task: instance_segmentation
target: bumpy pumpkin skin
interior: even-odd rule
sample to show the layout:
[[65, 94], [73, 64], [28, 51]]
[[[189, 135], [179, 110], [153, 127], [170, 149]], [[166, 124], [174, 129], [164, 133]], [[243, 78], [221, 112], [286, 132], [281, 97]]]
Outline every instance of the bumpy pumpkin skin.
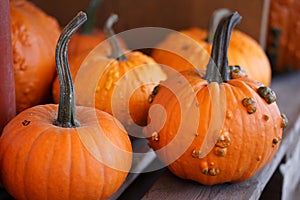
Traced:
[[[205, 42], [208, 36], [208, 31], [194, 27], [193, 26], [192, 28], [180, 31], [180, 34], [171, 34], [154, 49], [152, 53], [152, 56], [157, 62], [171, 67], [178, 71], [183, 71], [192, 68], [195, 66], [204, 70], [208, 61], [212, 45], [213, 44]], [[228, 51], [228, 59], [229, 65], [238, 65], [243, 67], [243, 68], [252, 78], [261, 82], [265, 85], [270, 85], [271, 79], [271, 68], [270, 63], [264, 51], [258, 43], [252, 38], [246, 34], [235, 29], [232, 33]], [[172, 53], [159, 49], [169, 49], [175, 52]], [[193, 40], [187, 40], [181, 34], [189, 37]]]
[[[53, 121], [57, 118], [57, 105], [48, 105], [36, 106], [26, 110], [21, 113], [16, 117], [6, 126], [0, 141], [0, 156], [1, 178], [3, 185], [14, 198], [19, 199], [83, 199], [105, 199], [112, 195], [120, 186], [126, 177], [131, 165], [131, 158], [132, 147], [128, 136], [121, 124], [114, 118], [110, 115], [101, 111], [96, 111], [96, 120], [91, 120], [95, 110], [78, 106], [76, 114], [81, 126], [74, 128], [64, 128], [52, 125]], [[114, 153], [112, 156], [108, 150], [100, 147], [100, 155], [96, 157], [110, 157], [118, 168], [125, 171], [121, 171], [112, 168], [98, 161], [87, 149], [78, 135], [78, 131], [84, 131], [84, 134], [92, 134], [100, 124], [105, 136], [114, 145], [128, 153], [119, 155]]]
[[[150, 57], [138, 51], [124, 53], [128, 60], [120, 61], [101, 56], [101, 54], [97, 52], [89, 56], [88, 60], [103, 60], [103, 63], [96, 62], [94, 65], [92, 62], [86, 61], [83, 69], [80, 73], [89, 74], [83, 78], [81, 77], [79, 82], [76, 76], [72, 75], [75, 81], [75, 88], [77, 95], [76, 101], [79, 105], [94, 106], [99, 109], [114, 115], [123, 125], [133, 133], [135, 129], [135, 125], [143, 126], [147, 124], [147, 120], [148, 110], [150, 105], [149, 101], [149, 97], [154, 87], [158, 84], [160, 80], [165, 80], [166, 76], [160, 66]], [[97, 84], [94, 92], [94, 102], [89, 95], [86, 95], [87, 87], [92, 88], [90, 78], [96, 75]], [[105, 67], [103, 74], [97, 75], [97, 71]], [[121, 84], [120, 80], [124, 80]]]
[[[117, 82], [124, 76], [132, 70], [145, 65], [149, 65], [148, 68], [130, 75], [127, 86], [119, 86], [124, 88], [124, 93], [133, 87], [137, 86], [142, 83], [134, 92], [130, 98], [129, 103], [129, 111], [133, 119], [135, 119], [135, 122], [140, 125], [147, 125], [147, 120], [148, 110], [150, 104], [148, 100], [151, 93], [153, 89], [160, 81], [165, 79], [165, 75], [161, 69], [152, 58], [140, 52], [136, 51], [130, 53], [126, 55], [128, 60], [126, 61], [118, 61], [120, 62], [113, 61], [106, 71], [103, 79], [99, 81], [98, 88], [102, 88], [96, 91], [95, 101], [96, 103], [96, 107], [109, 113], [112, 113], [112, 96], [114, 91], [116, 87]], [[121, 122], [125, 122], [129, 120], [124, 116], [119, 116]], [[124, 105], [121, 98], [120, 100], [120, 109]], [[146, 80], [149, 80], [150, 78], [151, 82], [147, 84]]]
[[12, 40], [14, 63], [14, 72], [16, 95], [16, 105], [17, 113], [29, 107], [39, 104], [51, 101], [51, 88], [52, 82], [55, 76], [55, 55], [54, 57], [56, 43], [60, 33], [59, 23], [53, 18], [47, 15], [41, 10], [26, 0], [10, 0], [10, 7], [12, 31]]
[[[185, 132], [184, 137], [188, 138], [193, 137], [192, 142], [178, 159], [167, 167], [176, 175], [185, 179], [190, 179], [206, 185], [210, 185], [227, 182], [238, 182], [243, 181], [251, 177], [260, 169], [267, 164], [277, 151], [281, 140], [284, 121], [275, 102], [269, 104], [257, 93], [257, 89], [261, 86], [258, 82], [248, 77], [242, 77], [230, 80], [226, 83], [221, 83], [220, 87], [224, 87], [226, 92], [226, 116], [223, 127], [220, 132], [218, 141], [210, 152], [202, 158], [198, 157], [198, 152], [207, 133], [209, 124], [211, 117], [211, 101], [210, 94], [208, 90], [208, 82], [200, 77], [199, 73], [192, 69], [181, 73], [188, 81], [193, 89], [198, 101], [197, 108], [193, 108], [193, 103], [189, 109], [198, 109], [200, 115], [197, 133], [191, 132]], [[176, 135], [180, 122], [181, 111], [179, 103], [176, 96], [167, 88], [162, 85], [180, 84], [176, 75], [169, 78], [158, 87], [157, 93], [150, 108], [150, 112], [152, 117], [148, 119], [149, 126], [145, 129], [145, 133], [149, 138], [149, 144], [154, 150], [158, 150], [169, 144]], [[154, 111], [151, 111], [151, 107], [157, 104], [161, 105], [165, 109], [166, 115], [166, 120], [162, 129], [160, 129], [161, 117], [157, 116]], [[250, 97], [254, 99], [257, 107], [256, 112], [249, 114], [241, 101], [246, 97]], [[169, 161], [173, 152], [166, 152], [158, 155], [164, 161]], [[188, 119], [189, 123], [195, 123], [193, 119]], [[156, 137], [153, 137], [153, 133], [157, 133]], [[183, 137], [181, 140], [186, 141]]]

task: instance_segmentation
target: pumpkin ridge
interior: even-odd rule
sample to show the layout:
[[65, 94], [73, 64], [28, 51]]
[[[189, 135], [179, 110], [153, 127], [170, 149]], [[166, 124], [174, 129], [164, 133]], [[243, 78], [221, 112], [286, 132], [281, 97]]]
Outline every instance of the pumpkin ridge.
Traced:
[[[245, 91], [249, 91], [249, 88], [242, 82], [237, 81], [238, 85], [234, 85], [233, 96], [232, 94], [231, 98], [234, 97], [239, 105], [241, 104], [241, 99], [235, 98], [238, 97], [244, 96], [247, 97], [252, 97], [252, 94], [249, 93], [245, 95]], [[239, 136], [243, 136], [237, 140], [239, 141], [249, 141], [249, 136], [244, 134], [242, 133], [246, 133], [248, 132], [248, 126], [244, 125], [251, 123], [244, 118], [240, 118], [241, 122], [238, 124], [241, 124], [242, 128], [241, 131], [244, 132], [239, 134]], [[247, 170], [243, 169], [241, 169], [241, 167], [250, 166], [249, 163], [251, 163], [251, 162], [248, 158], [247, 160], [248, 164], [247, 164], [244, 162], [243, 163], [237, 162], [236, 165], [236, 169], [239, 170], [244, 171], [244, 173], [237, 174], [233, 180], [238, 180], [242, 178], [247, 172]], [[245, 150], [248, 151], [243, 145], [244, 144], [239, 144], [240, 148], [239, 146], [238, 148], [243, 150], [239, 151], [239, 159], [236, 160], [242, 160], [244, 161], [243, 156]], [[246, 110], [242, 109], [235, 109], [236, 115], [239, 116], [243, 116], [242, 112], [247, 112]], [[229, 81], [229, 85], [228, 86], [232, 89], [232, 86]], [[247, 88], [240, 89], [241, 85], [245, 87]], [[253, 148], [248, 149], [252, 152], [253, 150]], [[251, 156], [252, 154], [248, 152]]]
[[[227, 172], [225, 173], [229, 173], [231, 174], [226, 176], [231, 177], [233, 181], [235, 178], [234, 174], [237, 173], [235, 172], [239, 163], [238, 161], [241, 159], [239, 159], [241, 156], [239, 152], [238, 156], [234, 159], [232, 158], [235, 156], [236, 150], [235, 152], [233, 148], [232, 150], [236, 138], [240, 141], [244, 141], [234, 132], [236, 131], [230, 131], [230, 129], [228, 130], [224, 130], [229, 132], [231, 136], [231, 146], [228, 147], [228, 154], [230, 155], [232, 154], [230, 162], [230, 166], [226, 165], [225, 164], [225, 168], [222, 169]], [[226, 98], [228, 98], [235, 97], [236, 95], [235, 87], [232, 87], [232, 85], [224, 84], [223, 84], [225, 88], [226, 94]], [[240, 110], [238, 109], [234, 106], [234, 108], [229, 107], [229, 109], [227, 106], [226, 112], [232, 112], [238, 116], [240, 116]], [[227, 125], [225, 124], [230, 124], [231, 121], [232, 123], [232, 118], [230, 118], [226, 117], [224, 124], [225, 127]], [[235, 143], [239, 145], [237, 148], [240, 149], [241, 144], [237, 142]], [[236, 102], [235, 101], [235, 100], [230, 99], [230, 101]], [[239, 118], [236, 120], [240, 120], [240, 118]], [[233, 170], [228, 170], [228, 169], [232, 169]], [[231, 180], [227, 180], [225, 181], [229, 181]], [[234, 121], [237, 123], [239, 122]]]
[[[15, 142], [19, 140], [21, 138], [22, 140], [22, 134], [16, 134], [13, 140], [11, 141]], [[12, 173], [14, 177], [13, 179], [15, 180], [17, 178], [15, 178], [17, 175], [16, 176], [17, 172], [17, 168], [14, 168], [14, 172]], [[17, 158], [20, 153], [20, 151], [22, 148], [22, 147], [21, 145], [18, 149], [18, 150], [15, 155], [17, 156], [14, 158]], [[22, 197], [23, 196], [25, 196], [27, 199], [25, 189], [24, 184], [25, 186], [24, 180], [23, 182], [23, 186], [24, 190], [22, 191], [23, 193]], [[6, 147], [6, 149], [3, 155], [5, 156], [3, 157], [7, 157], [5, 155], [8, 150], [10, 150], [9, 146], [7, 149]], [[14, 159], [15, 166], [19, 166], [17, 164], [18, 160], [16, 159]]]
[[[255, 89], [250, 86], [244, 82], [237, 81], [237, 82], [239, 85], [239, 87], [245, 87], [247, 88], [243, 91], [253, 91], [254, 95], [252, 96], [257, 104], [257, 109], [258, 109], [256, 114], [258, 115], [258, 114], [262, 115], [261, 111], [263, 107], [263, 105], [261, 105], [260, 97], [255, 90]], [[259, 141], [263, 144], [266, 144], [266, 139], [267, 141], [266, 134], [266, 126], [264, 126], [264, 130], [263, 139]], [[259, 124], [258, 120], [263, 120], [260, 118], [256, 118], [258, 117], [254, 118], [255, 122], [253, 123], [258, 124]], [[256, 168], [259, 169], [260, 169], [263, 164], [264, 166], [264, 163], [258, 163]], [[266, 150], [265, 150], [261, 152], [263, 154], [258, 156], [266, 157]], [[256, 133], [258, 137], [260, 133], [259, 130], [256, 130], [255, 133]], [[269, 112], [269, 110], [265, 109], [264, 110], [265, 112]], [[264, 147], [263, 149], [268, 149]], [[258, 145], [260, 145], [259, 142]]]
[[[5, 141], [6, 147], [5, 149], [1, 151], [0, 158], [0, 164], [2, 165], [3, 158], [6, 154], [9, 149], [9, 144], [13, 141], [17, 140], [18, 138], [15, 137], [21, 137], [21, 136], [17, 131], [13, 131], [13, 130], [16, 126], [12, 126], [11, 124], [13, 123], [9, 122], [5, 128], [5, 132], [8, 131], [10, 132], [9, 137], [10, 135], [10, 139], [9, 141]], [[0, 137], [0, 145], [3, 146], [3, 142]], [[18, 130], [22, 128], [18, 126], [17, 125]], [[5, 135], [3, 134], [0, 136], [2, 137]], [[18, 115], [15, 117], [18, 118]], [[12, 128], [12, 131], [9, 130], [11, 130]]]
[[[166, 124], [168, 120], [169, 122], [173, 117], [177, 118], [177, 112], [175, 116], [173, 113], [173, 111], [174, 113], [176, 109], [175, 109], [178, 104], [177, 99], [175, 100], [177, 101], [173, 101], [166, 104], [162, 105], [165, 110], [167, 109], [171, 111], [169, 115], [166, 116], [165, 122]], [[168, 88], [164, 88], [164, 86], [160, 86], [159, 90], [166, 90], [163, 94], [162, 98], [166, 99], [170, 99], [170, 98], [172, 95], [172, 90], [171, 92]], [[164, 141], [168, 139], [164, 137], [162, 137], [166, 135], [159, 135], [159, 140]], [[151, 135], [153, 132], [157, 132], [156, 127], [151, 128], [151, 126], [152, 121], [150, 124], [150, 127], [152, 132]], [[156, 147], [156, 142], [154, 141], [149, 143], [151, 144], [149, 145], [154, 144]], [[157, 104], [156, 103], [155, 98], [154, 96], [154, 100], [152, 104], [153, 105]], [[159, 144], [159, 148], [158, 149], [162, 148]], [[150, 119], [151, 121], [153, 120], [152, 117]], [[164, 129], [164, 127], [161, 128]], [[167, 132], [169, 131], [167, 130], [166, 130]], [[152, 136], [150, 135], [149, 135], [150, 137]], [[166, 145], [168, 145], [167, 143]]]
[[[87, 151], [82, 143], [82, 142], [79, 137], [77, 133], [72, 136], [72, 150], [70, 151], [75, 152], [76, 150], [76, 154], [74, 153], [73, 152], [73, 157], [76, 156], [75, 158], [71, 158], [73, 162], [78, 159], [78, 160], [82, 160], [80, 167], [80, 171], [79, 169], [80, 174], [84, 177], [86, 174], [87, 176], [87, 164], [86, 164], [88, 161], [87, 156], [86, 158], [86, 152], [84, 151]], [[86, 182], [83, 182], [80, 188], [84, 191], [86, 187], [87, 187]], [[71, 181], [69, 182], [72, 184], [69, 186], [73, 188], [72, 183], [75, 183], [71, 175], [70, 177]], [[69, 199], [73, 199], [71, 197], [70, 195]], [[83, 147], [81, 148], [76, 148], [78, 147]], [[91, 155], [89, 154], [87, 154], [87, 155]], [[73, 163], [72, 163], [73, 165], [75, 164]], [[85, 196], [84, 199], [86, 199]], [[72, 172], [74, 169], [73, 167], [73, 169]]]
[[68, 198], [71, 199], [73, 198], [71, 198], [72, 196], [72, 190], [71, 192], [72, 184], [73, 168], [73, 164], [72, 159], [73, 161], [72, 156], [73, 158], [72, 144], [72, 140], [73, 134], [69, 134], [68, 137], [69, 143], [68, 141], [69, 147], [69, 152], [68, 152], [70, 163], [69, 161], [69, 165], [70, 165], [68, 170], [69, 172], [69, 176], [68, 174], [69, 179], [68, 192]]
[[[56, 140], [57, 142], [57, 135], [53, 143], [55, 145], [50, 145], [52, 146], [51, 157], [49, 159], [49, 163], [50, 163], [47, 167], [46, 172], [47, 170], [47, 174], [45, 182], [47, 182], [47, 184], [50, 179], [50, 175], [51, 177], [50, 169], [53, 167], [51, 166], [55, 157], [55, 147], [57, 143]], [[48, 185], [45, 192], [46, 192], [46, 197], [48, 200], [49, 189]]]
[[[28, 191], [27, 182], [27, 178], [26, 173], [27, 175], [27, 169], [29, 164], [30, 158], [33, 154], [34, 149], [39, 141], [39, 137], [40, 139], [43, 135], [48, 133], [49, 129], [51, 129], [54, 127], [47, 127], [47, 128], [42, 130], [42, 132], [39, 132], [39, 133], [32, 142], [31, 146], [30, 144], [30, 149], [27, 150], [28, 152], [27, 156], [24, 163], [24, 171], [23, 169], [24, 174], [22, 175], [23, 183], [22, 182], [24, 189], [23, 187], [24, 191], [23, 190], [25, 198], [25, 199], [29, 199], [28, 196]], [[20, 146], [20, 149], [24, 148], [24, 146]], [[23, 134], [18, 134], [20, 135], [24, 137], [24, 135]], [[19, 168], [15, 168], [16, 171]], [[33, 177], [29, 177], [29, 179], [31, 178]], [[22, 133], [24, 131], [20, 132]], [[18, 152], [20, 152], [19, 150]], [[17, 159], [16, 160], [17, 162]]]
[[[275, 148], [271, 149], [267, 155], [265, 151], [263, 156], [262, 154], [262, 156], [267, 157], [267, 159], [265, 159], [265, 163], [267, 163], [272, 159], [272, 155]], [[279, 113], [275, 113], [273, 109], [270, 109], [266, 111], [268, 112], [267, 115], [270, 116], [274, 116], [278, 114]], [[273, 121], [272, 122], [271, 124], [275, 124], [276, 126], [277, 122], [276, 124], [276, 119], [272, 117], [271, 117], [268, 119]], [[278, 132], [276, 131], [276, 127], [274, 126], [272, 126], [273, 130], [274, 133]], [[270, 142], [264, 142], [264, 144], [269, 144], [271, 146], [272, 142], [271, 144], [272, 141], [270, 139]], [[266, 136], [264, 133], [264, 137], [265, 141], [267, 141]], [[268, 127], [266, 125], [265, 128], [265, 132], [266, 132]], [[262, 115], [264, 115], [267, 113], [262, 113]], [[276, 135], [274, 136], [272, 137], [279, 137]], [[259, 96], [258, 94], [258, 98], [262, 98]], [[261, 120], [263, 120], [262, 118]]]

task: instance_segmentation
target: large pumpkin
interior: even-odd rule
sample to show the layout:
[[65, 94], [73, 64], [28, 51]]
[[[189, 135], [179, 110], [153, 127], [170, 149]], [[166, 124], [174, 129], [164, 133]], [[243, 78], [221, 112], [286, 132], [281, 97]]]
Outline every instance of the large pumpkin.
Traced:
[[185, 179], [190, 179], [206, 185], [210, 185], [227, 182], [239, 182], [248, 179], [269, 162], [277, 151], [282, 138], [282, 132], [287, 122], [286, 118], [281, 114], [275, 101], [276, 97], [272, 90], [244, 74], [238, 66], [228, 67], [227, 50], [230, 34], [233, 28], [240, 20], [240, 15], [236, 12], [221, 21], [216, 32], [212, 49], [212, 59], [208, 64], [205, 76], [195, 69], [190, 69], [169, 77], [166, 81], [161, 82], [154, 92], [154, 98], [149, 111], [149, 124], [145, 130], [145, 134], [149, 137], [149, 144], [156, 152], [159, 157], [175, 175]]
[[[147, 117], [149, 105], [149, 97], [154, 87], [158, 84], [160, 80], [164, 80], [166, 76], [160, 66], [150, 57], [138, 51], [127, 51], [123, 53], [111, 27], [117, 19], [117, 15], [112, 15], [107, 21], [105, 29], [109, 37], [108, 41], [106, 41], [101, 45], [91, 52], [81, 66], [73, 66], [72, 71], [72, 76], [75, 81], [75, 86], [77, 95], [77, 102], [79, 105], [94, 106], [99, 109], [114, 115], [129, 130], [131, 134], [138, 133], [141, 126], [147, 125]], [[58, 99], [59, 88], [53, 85], [53, 99]], [[111, 48], [111, 52], [106, 50]]]
[[[172, 33], [165, 38], [162, 42], [158, 44], [156, 49], [154, 49], [151, 55], [158, 63], [169, 66], [178, 71], [181, 71], [192, 68], [196, 66], [204, 70], [209, 59], [209, 54], [212, 47], [212, 40], [209, 39], [214, 32], [210, 30], [215, 26], [211, 26], [208, 31], [200, 28], [194, 27], [188, 29], [182, 30], [178, 33]], [[228, 57], [229, 65], [240, 65], [250, 76], [266, 85], [269, 85], [271, 81], [271, 67], [268, 58], [260, 45], [252, 38], [248, 35], [238, 30], [234, 30], [231, 37], [231, 43], [229, 44]], [[172, 50], [172, 52], [163, 50], [164, 49]], [[183, 37], [185, 36], [190, 38]]]
[[54, 18], [47, 15], [33, 4], [25, 0], [11, 0], [10, 3], [11, 23], [12, 31], [12, 38], [14, 69], [15, 86], [16, 94], [16, 105], [17, 113], [29, 107], [39, 104], [51, 101], [51, 90], [52, 82], [55, 76], [55, 60], [54, 58], [55, 46], [60, 33], [59, 23]]
[[69, 71], [66, 51], [70, 35], [85, 21], [86, 17], [85, 13], [80, 13], [66, 26], [58, 43], [57, 50], [57, 67], [62, 86], [60, 102], [58, 106], [53, 104], [41, 105], [30, 108], [22, 112], [7, 124], [0, 140], [0, 171], [2, 183], [8, 192], [16, 199], [60, 199], [71, 200], [80, 199], [84, 200], [91, 199], [107, 199], [118, 189], [125, 179], [130, 168], [132, 157], [132, 148], [128, 135], [120, 123], [113, 116], [93, 108], [79, 106], [75, 108], [73, 86]]

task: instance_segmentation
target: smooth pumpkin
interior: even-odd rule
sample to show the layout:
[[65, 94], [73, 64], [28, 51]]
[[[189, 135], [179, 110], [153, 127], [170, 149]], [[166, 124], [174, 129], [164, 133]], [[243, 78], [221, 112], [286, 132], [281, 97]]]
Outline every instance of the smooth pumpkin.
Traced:
[[[78, 65], [76, 69], [72, 68], [72, 76], [75, 81], [75, 87], [77, 95], [77, 103], [80, 105], [95, 107], [111, 114], [117, 118], [125, 127], [129, 131], [130, 135], [140, 134], [141, 126], [147, 125], [147, 119], [148, 109], [150, 105], [149, 100], [149, 96], [156, 85], [162, 80], [166, 79], [166, 75], [158, 64], [150, 57], [138, 51], [127, 51], [123, 52], [111, 27], [117, 20], [117, 15], [111, 15], [104, 28], [109, 39], [91, 52], [80, 67]], [[53, 86], [53, 95], [55, 100], [58, 93], [58, 88]], [[112, 50], [107, 52], [107, 49]]]
[[202, 184], [209, 185], [227, 182], [239, 182], [250, 178], [270, 161], [277, 151], [281, 141], [283, 129], [287, 124], [287, 118], [281, 114], [277, 105], [275, 93], [268, 87], [251, 78], [243, 73], [240, 67], [234, 66], [228, 67], [227, 51], [230, 35], [233, 28], [241, 19], [239, 13], [235, 12], [222, 20], [216, 31], [211, 54], [212, 59], [208, 62], [205, 74], [201, 74], [197, 69], [190, 69], [177, 74], [160, 83], [155, 92], [154, 98], [149, 111], [148, 125], [144, 132], [149, 139], [149, 144], [155, 151], [160, 159], [167, 165], [171, 172], [179, 177], [196, 181]]
[[81, 54], [86, 53], [85, 56], [94, 48], [100, 43], [106, 39], [106, 35], [99, 29], [95, 28], [94, 25], [95, 18], [97, 11], [103, 0], [90, 0], [90, 2], [87, 9], [88, 20], [87, 21], [82, 27], [79, 33], [75, 33], [73, 37], [71, 38], [69, 46], [69, 57], [73, 58], [74, 57], [80, 56]]
[[51, 101], [51, 88], [53, 80], [55, 76], [55, 59], [54, 55], [56, 43], [60, 33], [60, 28], [56, 19], [50, 16], [30, 2], [25, 0], [11, 0], [10, 3], [12, 42], [13, 54], [16, 101], [16, 108], [18, 113], [25, 109], [35, 105]]
[[[213, 35], [214, 31], [214, 23], [212, 23], [208, 30], [206, 30], [195, 27], [179, 31], [179, 33], [173, 33], [169, 35], [161, 42], [157, 46], [153, 51], [151, 55], [158, 63], [163, 64], [172, 68], [179, 72], [196, 66], [200, 69], [204, 70], [209, 59], [209, 53], [211, 52]], [[243, 68], [252, 78], [261, 82], [265, 85], [270, 85], [271, 79], [271, 68], [269, 60], [263, 49], [253, 38], [239, 30], [234, 30], [232, 34], [228, 50], [228, 59], [229, 65], [236, 65], [243, 66]], [[163, 50], [164, 49], [172, 50], [172, 52]], [[212, 22], [217, 13], [211, 19]], [[227, 14], [223, 12], [222, 15]]]
[[41, 105], [30, 108], [20, 113], [5, 127], [0, 142], [0, 173], [2, 182], [7, 191], [16, 199], [83, 199], [107, 199], [119, 188], [125, 179], [130, 169], [132, 158], [132, 148], [128, 135], [117, 119], [107, 113], [87, 107], [75, 106], [73, 83], [70, 75], [67, 58], [67, 48], [70, 37], [86, 19], [85, 13], [80, 12], [64, 29], [57, 45], [57, 69], [61, 82], [61, 96], [59, 105], [53, 104]]
[[[75, 33], [73, 37], [71, 38], [69, 46], [69, 53], [68, 51], [70, 62], [70, 66], [73, 68], [79, 68], [79, 67], [84, 60], [85, 57], [98, 45], [102, 42], [106, 40], [107, 38], [104, 32], [98, 28], [95, 27], [95, 19], [97, 12], [103, 1], [104, 0], [90, 0], [87, 10], [88, 19], [86, 23], [81, 28], [79, 33]], [[124, 41], [120, 38], [118, 38], [119, 41], [122, 48], [126, 48], [126, 45]], [[58, 81], [56, 76], [55, 84], [58, 86]], [[55, 102], [58, 102], [58, 99], [54, 99]], [[74, 66], [79, 66], [77, 67], [72, 67]]]

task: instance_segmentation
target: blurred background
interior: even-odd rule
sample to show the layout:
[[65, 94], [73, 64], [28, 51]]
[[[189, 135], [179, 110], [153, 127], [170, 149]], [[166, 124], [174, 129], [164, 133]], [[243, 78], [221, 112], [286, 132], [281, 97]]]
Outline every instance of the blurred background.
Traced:
[[[175, 30], [183, 29], [194, 26], [202, 28], [208, 28], [209, 18], [214, 10], [220, 8], [227, 8], [233, 11], [238, 11], [243, 18], [242, 23], [236, 27], [243, 31], [258, 41], [268, 54], [274, 72], [284, 72], [299, 69], [298, 64], [300, 60], [300, 41], [296, 39], [300, 33], [300, 2], [295, 0], [254, 0], [250, 1], [232, 0], [213, 1], [209, 0], [151, 0], [147, 1], [135, 0], [103, 0], [95, 18], [96, 26], [102, 27], [104, 22], [111, 13], [117, 13], [120, 18], [118, 23], [114, 26], [117, 33], [123, 31], [133, 28], [151, 26], [169, 28]], [[78, 11], [87, 9], [90, 0], [31, 0], [37, 5], [51, 15], [57, 18], [59, 22], [63, 27]]]

